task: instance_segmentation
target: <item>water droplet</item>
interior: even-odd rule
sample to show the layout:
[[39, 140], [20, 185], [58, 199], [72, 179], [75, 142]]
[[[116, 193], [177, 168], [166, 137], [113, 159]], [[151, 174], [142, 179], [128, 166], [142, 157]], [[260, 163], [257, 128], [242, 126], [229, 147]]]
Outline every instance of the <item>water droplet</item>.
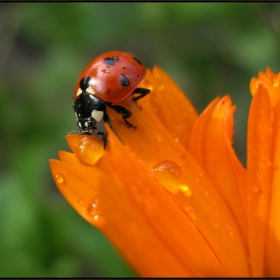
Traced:
[[275, 80], [274, 82], [273, 80], [273, 87], [278, 87], [279, 85], [279, 80]]
[[96, 210], [98, 204], [98, 200], [97, 199], [93, 199], [91, 202], [91, 207]]
[[97, 209], [98, 201], [95, 197], [95, 199], [92, 199], [89, 204], [87, 210], [88, 210], [88, 214], [91, 216], [97, 215], [96, 214]]
[[252, 189], [254, 193], [258, 193], [260, 190], [258, 186], [252, 186]]
[[99, 206], [99, 200], [96, 198], [95, 198], [91, 200], [87, 208], [87, 212], [89, 216], [90, 221], [95, 225], [99, 227], [104, 223], [104, 218], [101, 216]]
[[83, 162], [87, 164], [92, 165], [96, 163], [103, 155], [105, 151], [104, 150], [104, 144], [102, 140], [96, 137], [88, 137], [88, 136], [81, 139], [76, 146], [76, 148], [75, 152], [78, 158]]
[[190, 197], [192, 193], [190, 189], [187, 185], [180, 184], [179, 187], [180, 190], [188, 197]]
[[232, 227], [229, 225], [227, 225], [227, 230], [230, 236], [233, 236], [234, 232]]
[[179, 189], [179, 183], [182, 173], [182, 171], [178, 164], [174, 163], [176, 162], [166, 160], [159, 163], [154, 166], [151, 170], [155, 175], [156, 177], [163, 185], [167, 190], [173, 193], [177, 193]]
[[278, 169], [278, 165], [276, 164], [272, 164], [272, 166], [273, 170], [277, 170]]
[[198, 174], [201, 178], [204, 174], [202, 170], [200, 169], [199, 168]]
[[159, 133], [155, 133], [157, 134], [155, 135], [157, 140], [160, 142], [163, 140], [163, 136]]
[[215, 217], [214, 217], [211, 219], [212, 223], [216, 226], [218, 226], [219, 222], [219, 220], [217, 216]]
[[54, 178], [56, 183], [59, 184], [64, 184], [65, 182], [65, 180], [62, 174], [56, 174]]
[[189, 216], [194, 220], [198, 219], [197, 218], [197, 210], [196, 208], [192, 206], [189, 206], [185, 208], [186, 211]]

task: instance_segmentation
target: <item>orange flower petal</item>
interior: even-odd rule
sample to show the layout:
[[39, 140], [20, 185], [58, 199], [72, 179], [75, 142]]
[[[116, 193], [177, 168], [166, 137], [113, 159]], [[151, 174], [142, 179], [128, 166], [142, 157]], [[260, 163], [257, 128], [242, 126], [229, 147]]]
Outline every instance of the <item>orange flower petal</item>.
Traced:
[[[154, 67], [153, 72], [148, 69], [145, 80], [139, 86], [149, 88], [153, 91], [144, 98], [138, 101], [140, 108], [129, 99], [121, 102], [120, 105], [124, 106], [132, 112], [132, 117], [128, 119], [132, 124], [136, 126], [138, 130], [129, 129], [117, 113], [109, 108], [108, 110], [112, 121], [113, 126], [123, 142], [130, 146], [133, 141], [135, 143], [135, 134], [142, 135], [144, 129], [145, 131], [143, 139], [145, 139], [145, 148], [143, 151], [142, 146], [133, 145], [134, 151], [143, 158], [151, 161], [150, 167], [155, 164], [154, 160], [161, 160], [155, 156], [151, 157], [151, 152], [153, 153], [157, 149], [157, 145], [162, 144], [161, 142], [165, 135], [172, 135], [173, 140], [172, 145], [180, 143], [186, 146], [191, 133], [192, 128], [197, 118], [197, 114], [193, 106], [172, 80], [158, 67]], [[151, 144], [156, 137], [158, 143]], [[149, 126], [150, 131], [146, 130]], [[123, 135], [125, 135], [125, 140]]]
[[234, 108], [228, 96], [215, 99], [199, 117], [191, 104], [170, 78], [160, 68], [154, 67], [153, 72], [149, 71], [140, 86], [152, 89], [152, 93], [139, 101], [140, 108], [128, 98], [120, 104], [132, 111], [132, 117], [128, 119], [138, 129], [128, 128], [117, 113], [108, 109], [114, 129], [119, 138], [106, 126], [108, 133], [108, 145], [104, 152], [102, 140], [94, 136], [68, 135], [67, 139], [73, 153], [59, 152], [60, 160], [51, 160], [52, 173], [59, 189], [72, 206], [88, 221], [100, 229], [115, 245], [140, 275], [149, 277], [204, 276], [279, 276], [280, 241], [280, 189], [278, 185], [280, 178], [280, 89], [280, 74], [276, 75], [268, 68], [266, 73], [260, 72], [258, 78], [253, 78], [250, 87], [253, 96], [248, 123], [248, 149], [247, 172], [237, 158], [232, 147], [233, 121]]
[[232, 142], [231, 137], [233, 133], [233, 115], [235, 108], [231, 106], [230, 98], [227, 96], [221, 99], [216, 98], [200, 116], [193, 129], [189, 145], [189, 149], [192, 154], [207, 173], [215, 184], [228, 205], [232, 210], [236, 220], [239, 224], [242, 233], [245, 240], [247, 231], [246, 227], [245, 210], [245, 198], [242, 202], [242, 196], [244, 196], [244, 188], [246, 184], [246, 172], [237, 158], [232, 147]]
[[[248, 163], [251, 158], [252, 169], [250, 178], [248, 188], [252, 191], [252, 185], [257, 193], [249, 197], [252, 201], [249, 206], [254, 214], [255, 218], [251, 218], [251, 223], [253, 224], [252, 233], [257, 227], [261, 229], [259, 244], [259, 250], [254, 249], [253, 254], [257, 251], [257, 255], [252, 256], [254, 260], [253, 267], [254, 276], [263, 273], [268, 276], [280, 276], [279, 264], [280, 260], [280, 248], [279, 244], [280, 236], [280, 221], [279, 212], [280, 190], [279, 188], [280, 174], [278, 166], [280, 165], [280, 147], [279, 143], [280, 135], [280, 72], [276, 76], [269, 67], [265, 72], [259, 72], [258, 78], [253, 78], [250, 84], [250, 90], [254, 97], [251, 107], [253, 112], [250, 116], [252, 123], [252, 128], [250, 125], [248, 133], [252, 133], [251, 145], [255, 140], [255, 146], [251, 148], [251, 154], [248, 146]], [[264, 259], [264, 264], [260, 266], [261, 259]], [[263, 242], [265, 247], [265, 252], [263, 252]], [[259, 239], [255, 235], [254, 239]], [[253, 163], [254, 159], [258, 162]], [[254, 176], [254, 168], [255, 170], [255, 179]], [[258, 193], [260, 197], [257, 197]]]
[[[73, 207], [87, 220], [99, 228], [120, 248], [128, 261], [144, 276], [183, 276], [224, 275], [223, 270], [208, 244], [166, 191], [158, 183], [143, 166], [139, 170], [139, 162], [135, 160], [135, 155], [120, 144], [114, 135], [109, 132], [110, 145], [102, 157], [93, 165], [85, 165], [74, 160], [74, 156], [67, 153], [60, 153], [62, 161], [52, 160], [51, 165], [54, 177], [60, 190]], [[71, 135], [67, 137], [72, 147], [76, 146], [77, 136]], [[202, 269], [200, 263], [202, 255], [206, 258], [205, 264]], [[145, 258], [143, 258], [143, 248], [145, 248]], [[95, 137], [91, 137], [91, 141], [95, 141]], [[68, 179], [61, 180], [61, 176]]]
[[264, 270], [264, 256], [267, 231], [268, 207], [269, 207], [271, 182], [272, 167], [271, 163], [272, 157], [272, 115], [269, 97], [267, 92], [264, 87], [260, 85], [254, 95], [253, 98], [250, 110], [248, 124], [248, 134], [247, 147], [248, 151], [247, 164], [248, 183], [247, 192], [248, 215], [249, 241], [249, 247], [251, 259], [252, 274], [259, 277], [263, 276]]
[[142, 87], [150, 88], [153, 92], [139, 101], [139, 105], [145, 110], [146, 117], [153, 121], [155, 128], [161, 123], [164, 129], [168, 131], [178, 143], [182, 143], [185, 146], [188, 141], [192, 128], [198, 116], [193, 106], [185, 95], [168, 75], [158, 67], [154, 67], [152, 73], [149, 69], [147, 72], [146, 77], [140, 85]]
[[[140, 156], [150, 170], [153, 171], [162, 185], [174, 195], [174, 199], [178, 202], [180, 206], [192, 220], [212, 248], [228, 275], [240, 275], [244, 276], [249, 275], [249, 271], [247, 261], [247, 252], [243, 242], [239, 227], [232, 215], [230, 210], [212, 182], [184, 147], [179, 144], [159, 120], [158, 115], [149, 114], [149, 110], [153, 110], [153, 107], [144, 107], [141, 111], [134, 108], [132, 123], [137, 126], [137, 130], [133, 130], [124, 125], [122, 120], [113, 113], [113, 125], [116, 131], [126, 145], [130, 146], [135, 153]], [[157, 88], [154, 88], [153, 94], [148, 97], [151, 99], [158, 98]], [[162, 106], [162, 113], [168, 111], [169, 103], [165, 103], [160, 105]], [[133, 110], [133, 105], [126, 101], [125, 107]], [[240, 265], [237, 270], [236, 266], [237, 261]]]

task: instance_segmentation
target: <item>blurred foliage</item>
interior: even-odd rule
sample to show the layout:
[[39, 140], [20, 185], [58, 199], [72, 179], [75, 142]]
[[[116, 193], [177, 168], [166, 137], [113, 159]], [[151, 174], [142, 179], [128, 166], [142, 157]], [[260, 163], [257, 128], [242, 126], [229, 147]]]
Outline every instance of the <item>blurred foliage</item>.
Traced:
[[69, 150], [63, 136], [77, 128], [72, 106], [72, 96], [76, 80], [84, 66], [97, 55], [110, 50], [122, 50], [133, 53], [141, 58], [149, 68], [158, 65], [174, 79], [200, 112], [218, 95], [231, 94], [233, 103], [236, 104], [234, 146], [241, 160], [245, 165], [246, 141], [246, 125], [250, 99], [249, 84], [251, 77], [268, 66], [279, 73], [280, 45], [280, 3], [110, 3], [0, 3], [0, 119], [1, 125], [0, 166], [0, 277], [124, 277], [135, 275], [105, 237], [101, 233], [78, 216], [57, 190], [51, 176], [48, 160], [57, 157], [57, 150]]

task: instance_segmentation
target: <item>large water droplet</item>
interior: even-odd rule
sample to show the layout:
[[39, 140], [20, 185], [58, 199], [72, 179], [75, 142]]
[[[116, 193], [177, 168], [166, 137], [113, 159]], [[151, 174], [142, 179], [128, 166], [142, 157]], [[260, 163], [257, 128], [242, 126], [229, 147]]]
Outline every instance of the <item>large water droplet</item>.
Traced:
[[94, 164], [103, 156], [104, 152], [104, 146], [103, 141], [95, 137], [87, 137], [89, 136], [82, 138], [78, 143], [76, 147], [75, 153], [80, 160], [87, 164], [92, 165]]
[[65, 182], [64, 176], [61, 174], [56, 174], [54, 177], [56, 183], [59, 184], [64, 184]]
[[177, 193], [179, 189], [179, 183], [181, 178], [182, 172], [182, 171], [178, 164], [174, 163], [176, 162], [166, 160], [159, 163], [154, 166], [151, 170], [155, 175], [156, 177], [163, 185], [167, 190], [173, 193]]

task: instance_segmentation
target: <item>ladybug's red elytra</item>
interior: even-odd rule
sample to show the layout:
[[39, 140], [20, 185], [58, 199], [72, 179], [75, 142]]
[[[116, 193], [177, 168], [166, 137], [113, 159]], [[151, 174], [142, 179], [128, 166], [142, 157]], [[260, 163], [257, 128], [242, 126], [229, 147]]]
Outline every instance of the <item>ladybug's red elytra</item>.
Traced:
[[104, 141], [104, 149], [106, 146], [106, 133], [97, 130], [96, 123], [102, 120], [107, 123], [112, 127], [110, 119], [106, 111], [106, 105], [122, 115], [124, 121], [129, 127], [136, 128], [127, 120], [132, 114], [129, 110], [121, 106], [115, 104], [123, 100], [132, 94], [138, 94], [131, 99], [135, 102], [141, 98], [147, 95], [151, 90], [137, 87], [145, 76], [146, 70], [142, 61], [135, 56], [129, 53], [118, 51], [112, 51], [103, 54], [92, 60], [83, 70], [77, 82], [74, 93], [74, 103], [73, 105], [77, 120], [77, 124], [81, 133], [89, 135], [101, 135]]

